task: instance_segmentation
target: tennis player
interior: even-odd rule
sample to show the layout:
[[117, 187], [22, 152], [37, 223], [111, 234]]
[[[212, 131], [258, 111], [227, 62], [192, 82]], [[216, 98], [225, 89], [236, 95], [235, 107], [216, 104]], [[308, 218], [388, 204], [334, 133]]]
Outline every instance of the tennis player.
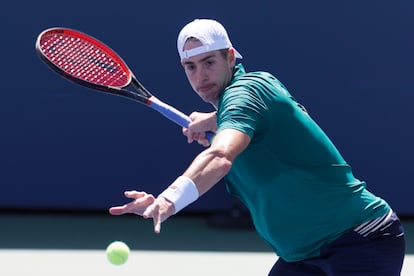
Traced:
[[[199, 19], [189, 23], [179, 33], [177, 45], [182, 66], [193, 89], [204, 101], [212, 104], [216, 111], [211, 113], [194, 112], [190, 116], [193, 121], [183, 132], [189, 142], [196, 141], [208, 147], [197, 156], [182, 175], [157, 197], [145, 192], [128, 191], [124, 194], [132, 201], [122, 206], [112, 207], [109, 213], [116, 215], [131, 213], [153, 219], [155, 232], [160, 232], [162, 222], [197, 199], [225, 177], [229, 193], [239, 198], [246, 206], [250, 212], [257, 232], [274, 250], [279, 257], [268, 275], [352, 275], [393, 276], [400, 275], [405, 252], [405, 240], [402, 226], [397, 216], [386, 201], [368, 191], [365, 182], [358, 180], [353, 174], [350, 166], [325, 133], [276, 77], [266, 72], [247, 72], [237, 60], [243, 57], [233, 46], [224, 27], [215, 20]], [[205, 137], [205, 131], [217, 132], [211, 144]]]

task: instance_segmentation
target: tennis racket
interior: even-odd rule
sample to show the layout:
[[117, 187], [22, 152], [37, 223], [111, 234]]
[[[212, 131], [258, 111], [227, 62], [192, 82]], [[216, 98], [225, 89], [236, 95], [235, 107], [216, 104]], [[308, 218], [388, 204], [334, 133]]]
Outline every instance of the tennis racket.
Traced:
[[[76, 83], [108, 94], [120, 96], [139, 102], [157, 111], [175, 123], [183, 127], [188, 127], [191, 120], [188, 116], [175, 108], [163, 102], [151, 94], [137, 79], [127, 65], [117, 53], [100, 41], [84, 33], [72, 29], [64, 28], [49, 28], [40, 33], [36, 41], [36, 51], [43, 62], [56, 72], [67, 79]], [[206, 137], [210, 142], [215, 133], [211, 132], [207, 132]], [[136, 91], [126, 90], [130, 87], [134, 87]]]

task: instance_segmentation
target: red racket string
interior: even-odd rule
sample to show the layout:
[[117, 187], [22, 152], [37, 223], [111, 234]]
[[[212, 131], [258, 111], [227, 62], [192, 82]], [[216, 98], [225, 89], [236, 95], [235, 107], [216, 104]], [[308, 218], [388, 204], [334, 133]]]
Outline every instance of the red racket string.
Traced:
[[112, 52], [108, 52], [108, 48], [97, 43], [93, 43], [88, 40], [82, 39], [70, 33], [51, 33], [45, 35], [40, 42], [41, 49], [45, 56], [56, 66], [68, 74], [79, 79], [96, 84], [117, 87], [123, 87], [129, 84], [130, 80], [130, 74], [125, 64], [121, 64], [120, 58], [114, 55]]

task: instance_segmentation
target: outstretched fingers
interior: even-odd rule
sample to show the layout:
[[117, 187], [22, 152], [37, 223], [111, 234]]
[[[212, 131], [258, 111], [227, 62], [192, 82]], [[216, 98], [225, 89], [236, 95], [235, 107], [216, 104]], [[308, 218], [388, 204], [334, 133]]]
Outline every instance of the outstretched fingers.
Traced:
[[153, 219], [154, 227], [154, 232], [158, 234], [161, 230], [161, 222], [162, 222], [161, 218], [160, 205], [158, 204], [152, 204], [147, 208], [143, 214], [143, 217], [146, 218], [151, 218]]
[[127, 213], [131, 213], [139, 215], [146, 219], [151, 218], [153, 219], [154, 227], [154, 232], [158, 234], [161, 230], [161, 223], [169, 217], [174, 214], [175, 210], [174, 204], [163, 197], [159, 197], [156, 199], [152, 194], [148, 194], [144, 192], [134, 191], [127, 191], [123, 194], [128, 198], [133, 200], [125, 205], [111, 207], [109, 210], [110, 214], [115, 215], [122, 215]]
[[133, 213], [142, 216], [147, 207], [153, 203], [155, 199], [153, 195], [145, 193], [146, 192], [131, 191], [127, 191], [123, 194], [128, 198], [132, 199], [134, 200], [126, 204], [120, 206], [116, 206], [109, 209], [110, 214], [115, 215], [122, 215], [128, 213]]

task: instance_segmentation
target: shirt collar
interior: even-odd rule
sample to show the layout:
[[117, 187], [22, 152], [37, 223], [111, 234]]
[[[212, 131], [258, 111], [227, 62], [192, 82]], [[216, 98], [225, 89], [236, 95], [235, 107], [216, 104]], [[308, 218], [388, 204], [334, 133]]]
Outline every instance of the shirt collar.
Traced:
[[231, 83], [231, 84], [241, 76], [245, 74], [246, 72], [243, 65], [240, 63], [236, 65], [233, 70], [233, 77]]

